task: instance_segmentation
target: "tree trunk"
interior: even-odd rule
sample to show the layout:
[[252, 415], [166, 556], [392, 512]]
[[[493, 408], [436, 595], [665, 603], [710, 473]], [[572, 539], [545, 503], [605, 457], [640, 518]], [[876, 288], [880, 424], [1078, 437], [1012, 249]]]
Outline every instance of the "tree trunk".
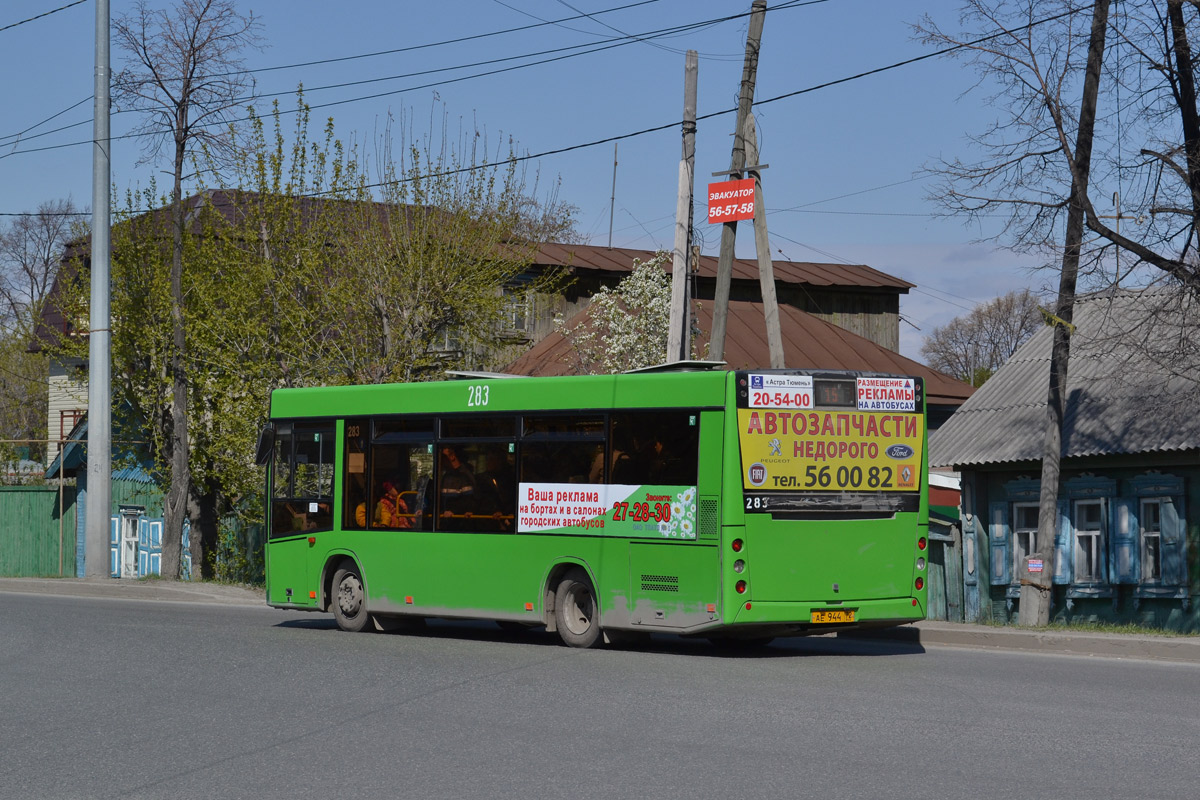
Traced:
[[1046, 421], [1045, 444], [1042, 466], [1037, 540], [1032, 557], [1042, 560], [1043, 568], [1038, 572], [1030, 572], [1027, 563], [1018, 565], [1022, 584], [1018, 621], [1022, 625], [1046, 626], [1049, 621], [1056, 550], [1054, 544], [1058, 526], [1058, 502], [1062, 449], [1062, 426], [1065, 409], [1071, 325], [1085, 219], [1085, 199], [1087, 195], [1100, 74], [1108, 16], [1109, 0], [1095, 0], [1076, 145], [1072, 168], [1073, 177], [1065, 236], [1064, 255], [1054, 322]]
[[[161, 571], [163, 579], [179, 579], [181, 565], [183, 524], [187, 514], [187, 503], [190, 487], [187, 381], [185, 360], [186, 346], [184, 323], [182, 277], [182, 263], [185, 217], [182, 202], [182, 176], [184, 167], [186, 139], [177, 134], [174, 164], [174, 180], [172, 201], [173, 243], [170, 277], [170, 293], [173, 348], [171, 359], [172, 389], [170, 443], [170, 486], [166, 496]], [[177, 131], [185, 130], [185, 125], [177, 124]]]
[[191, 525], [189, 543], [189, 550], [191, 555], [193, 576], [208, 580], [215, 576], [215, 555], [218, 547], [219, 527], [219, 492], [210, 485], [203, 494], [194, 497], [189, 516]]

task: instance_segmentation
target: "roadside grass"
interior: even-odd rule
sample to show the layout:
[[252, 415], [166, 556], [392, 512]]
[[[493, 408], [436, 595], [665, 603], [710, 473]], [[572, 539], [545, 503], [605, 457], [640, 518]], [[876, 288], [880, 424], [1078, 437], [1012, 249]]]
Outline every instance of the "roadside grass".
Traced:
[[985, 625], [1002, 628], [1014, 628], [1031, 631], [1087, 633], [1122, 635], [1152, 636], [1166, 638], [1191, 638], [1200, 636], [1200, 633], [1177, 631], [1133, 623], [1121, 623], [1098, 621], [1053, 621], [1044, 627], [1021, 625], [993, 619]]

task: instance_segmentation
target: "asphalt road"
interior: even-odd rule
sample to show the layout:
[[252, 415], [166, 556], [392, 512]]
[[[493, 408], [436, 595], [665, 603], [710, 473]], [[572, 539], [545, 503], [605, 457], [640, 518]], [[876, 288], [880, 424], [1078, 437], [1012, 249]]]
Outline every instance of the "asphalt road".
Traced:
[[1057, 798], [1195, 797], [1194, 748], [1200, 737], [1200, 664], [825, 639], [791, 640], [752, 656], [722, 656], [704, 643], [667, 638], [635, 650], [570, 650], [545, 633], [511, 636], [486, 623], [433, 623], [423, 635], [342, 634], [328, 617], [233, 604], [145, 601], [0, 592], [0, 798], [541, 798], [1009, 798], [1023, 794]]

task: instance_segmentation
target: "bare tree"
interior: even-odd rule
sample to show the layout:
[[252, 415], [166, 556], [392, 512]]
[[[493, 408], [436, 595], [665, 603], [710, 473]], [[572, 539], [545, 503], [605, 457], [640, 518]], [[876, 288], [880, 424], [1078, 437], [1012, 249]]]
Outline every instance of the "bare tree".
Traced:
[[[1110, 41], [1103, 60], [1104, 80], [1099, 92], [1095, 144], [1087, 190], [1078, 197], [1086, 228], [1096, 235], [1080, 247], [1080, 278], [1090, 289], [1130, 280], [1171, 282], [1200, 296], [1200, 230], [1200, 121], [1195, 86], [1197, 63], [1191, 42], [1200, 26], [1200, 5], [1182, 0], [1125, 0], [1107, 21]], [[932, 194], [948, 212], [972, 218], [1003, 213], [1007, 222], [998, 237], [1020, 251], [1044, 253], [1048, 263], [1057, 263], [1073, 185], [1078, 183], [1075, 134], [1079, 126], [1078, 98], [1084, 78], [1093, 6], [1076, 0], [965, 0], [960, 17], [961, 32], [948, 31], [926, 16], [914, 29], [928, 44], [951, 48], [980, 74], [979, 88], [990, 87], [989, 106], [998, 110], [996, 121], [971, 136], [977, 160], [947, 159], [931, 168], [944, 179]], [[1109, 209], [1115, 194], [1121, 207]]]
[[[78, 233], [76, 208], [70, 199], [43, 202], [35, 212], [18, 216], [0, 230], [0, 428], [8, 439], [28, 439], [30, 457], [42, 457], [44, 444], [33, 440], [45, 439], [47, 406], [47, 358], [42, 348], [34, 347], [34, 335], [66, 245], [74, 233]], [[0, 445], [0, 453], [6, 461], [15, 457], [15, 448]]]
[[[1042, 468], [1037, 540], [1031, 555], [1053, 565], [1061, 459], [1061, 440], [1073, 309], [1078, 280], [1089, 251], [1084, 240], [1084, 227], [1097, 217], [1088, 191], [1093, 185], [1093, 158], [1101, 76], [1109, 18], [1109, 0], [1096, 0], [1089, 16], [1071, 0], [1053, 4], [1039, 0], [969, 0], [962, 19], [984, 24], [1000, 33], [969, 41], [946, 36], [927, 18], [921, 29], [929, 42], [958, 44], [981, 72], [1000, 86], [1002, 120], [975, 140], [987, 155], [974, 166], [955, 162], [944, 164], [947, 204], [958, 213], [977, 214], [1000, 207], [1010, 213], [1006, 232], [1018, 247], [1047, 250], [1063, 236], [1059, 290], [1052, 321], [1054, 327]], [[1020, 619], [1023, 624], [1046, 625], [1049, 618], [1052, 570], [1033, 572], [1023, 567]], [[1190, 276], [1164, 264], [1169, 260], [1144, 248], [1139, 260], [1164, 270], [1173, 278], [1187, 284]], [[1092, 266], [1102, 271], [1104, 245], [1092, 250]], [[1075, 113], [1074, 90], [1082, 84], [1082, 98]]]
[[980, 387], [1042, 324], [1038, 296], [1028, 289], [1010, 292], [983, 305], [941, 327], [935, 328], [922, 345], [921, 352], [929, 366]]
[[[200, 145], [216, 156], [234, 143], [221, 135], [250, 85], [241, 56], [244, 49], [260, 45], [259, 26], [252, 14], [241, 14], [232, 0], [180, 0], [172, 10], [151, 10], [143, 0], [138, 0], [132, 12], [113, 23], [116, 42], [126, 53], [126, 67], [114, 77], [115, 100], [147, 115], [141, 131], [147, 139], [146, 157], [155, 160], [169, 143], [172, 171], [171, 213], [173, 241], [170, 284], [173, 347], [170, 371], [173, 387], [169, 413], [159, 418], [170, 430], [165, 440], [171, 478], [165, 504], [162, 575], [172, 580], [180, 575], [183, 516], [199, 509], [191, 501], [192, 489], [189, 468], [187, 342], [185, 334], [182, 255], [186, 221], [182, 190], [188, 158]], [[191, 546], [194, 568], [206, 570], [205, 552], [216, 543], [194, 535]]]
[[40, 317], [67, 243], [77, 229], [78, 211], [70, 199], [43, 202], [35, 213], [17, 215], [8, 226], [0, 231], [0, 313], [7, 327], [28, 341]]

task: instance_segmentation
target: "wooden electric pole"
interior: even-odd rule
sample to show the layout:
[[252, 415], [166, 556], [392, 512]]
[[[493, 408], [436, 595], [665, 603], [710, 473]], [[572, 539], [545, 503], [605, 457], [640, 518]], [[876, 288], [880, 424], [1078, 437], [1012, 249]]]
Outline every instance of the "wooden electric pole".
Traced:
[[751, 112], [746, 119], [744, 134], [747, 160], [751, 163], [748, 169], [749, 176], [754, 180], [754, 215], [753, 220], [756, 250], [768, 346], [771, 369], [783, 369], [785, 364], [776, 290], [765, 215], [765, 202], [762, 189], [760, 172], [767, 165], [759, 165], [755, 118]]
[[685, 59], [685, 97], [682, 129], [683, 143], [678, 175], [677, 204], [672, 269], [672, 288], [668, 340], [666, 362], [688, 360], [691, 352], [688, 281], [688, 256], [691, 233], [697, 98], [698, 55], [696, 50], [688, 50]]
[[[745, 120], [751, 109], [754, 94], [758, 58], [767, 5], [765, 0], [754, 0], [747, 38], [743, 75], [741, 83], [730, 168], [726, 173], [731, 178], [741, 178], [746, 164], [745, 144], [743, 139]], [[713, 313], [713, 327], [710, 338], [709, 357], [713, 360], [723, 360], [733, 259], [737, 222], [728, 222], [723, 225], [719, 254]]]

